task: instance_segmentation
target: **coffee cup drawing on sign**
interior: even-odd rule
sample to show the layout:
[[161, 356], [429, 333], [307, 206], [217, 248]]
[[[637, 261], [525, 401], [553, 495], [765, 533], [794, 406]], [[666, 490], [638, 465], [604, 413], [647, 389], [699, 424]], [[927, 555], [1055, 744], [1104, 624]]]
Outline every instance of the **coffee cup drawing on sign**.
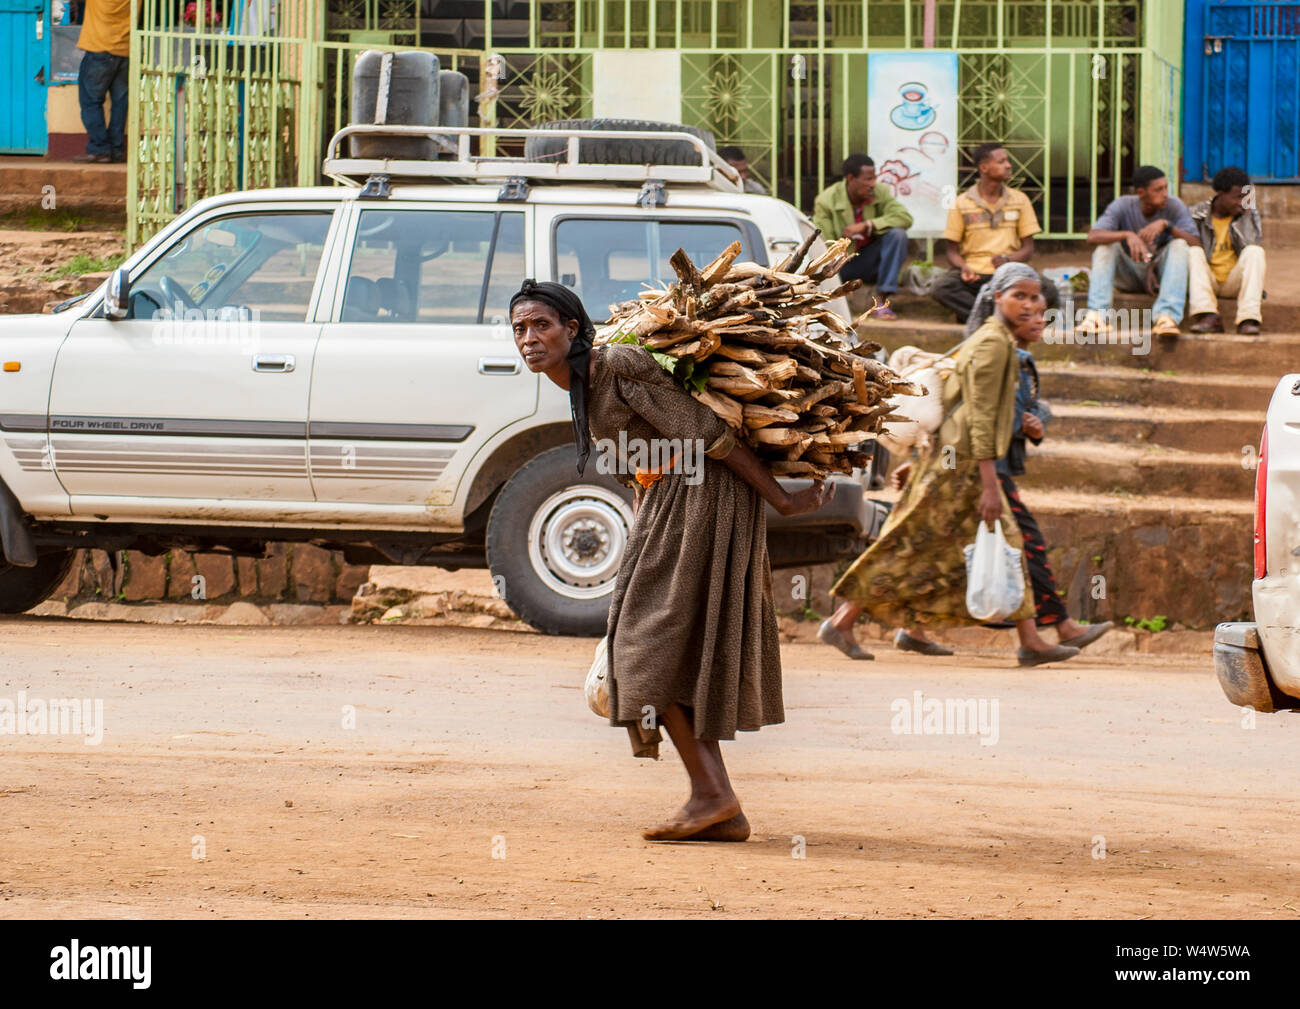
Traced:
[[908, 130], [919, 130], [924, 129], [933, 123], [937, 115], [935, 107], [927, 102], [928, 87], [924, 82], [912, 81], [900, 85], [899, 92], [902, 101], [890, 113], [891, 122], [900, 128]]

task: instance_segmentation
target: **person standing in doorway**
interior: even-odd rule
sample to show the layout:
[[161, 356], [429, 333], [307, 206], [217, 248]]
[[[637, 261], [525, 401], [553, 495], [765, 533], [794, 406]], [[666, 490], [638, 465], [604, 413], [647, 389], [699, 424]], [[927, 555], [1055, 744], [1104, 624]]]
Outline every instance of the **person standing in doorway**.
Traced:
[[[84, 53], [80, 64], [78, 82], [81, 118], [88, 136], [86, 153], [73, 159], [78, 162], [99, 163], [122, 162], [126, 160], [126, 129], [129, 88], [128, 67], [131, 0], [87, 0], [78, 46]], [[106, 125], [104, 105], [106, 98], [112, 103]]]
[[871, 319], [893, 321], [898, 315], [886, 302], [897, 292], [899, 275], [906, 259], [908, 238], [906, 230], [913, 222], [912, 216], [886, 185], [878, 184], [874, 162], [866, 154], [852, 154], [843, 162], [841, 180], [817, 195], [811, 220], [828, 243], [843, 237], [852, 238], [857, 254], [840, 270], [841, 281], [860, 279], [863, 285], [849, 294], [849, 304], [855, 318], [871, 307], [869, 285], [875, 284], [877, 300], [882, 303], [871, 312]]
[[1254, 207], [1245, 207], [1251, 187], [1249, 176], [1240, 168], [1228, 165], [1213, 176], [1214, 197], [1190, 207], [1191, 218], [1197, 226], [1199, 241], [1190, 245], [1188, 265], [1190, 328], [1192, 333], [1223, 333], [1224, 325], [1218, 313], [1217, 296], [1237, 298], [1236, 329], [1238, 334], [1255, 335], [1261, 331], [1261, 311], [1266, 267], [1259, 211]]
[[[958, 196], [949, 211], [943, 237], [946, 241], [946, 256], [951, 268], [937, 280], [930, 293], [933, 299], [953, 311], [959, 322], [966, 322], [980, 290], [991, 278], [996, 269], [1007, 263], [1028, 263], [1034, 253], [1034, 237], [1041, 229], [1030, 199], [1022, 192], [1007, 185], [1013, 173], [1013, 166], [1006, 148], [996, 143], [986, 143], [976, 148], [973, 158], [979, 176], [976, 184]], [[1048, 309], [1057, 308], [1056, 285], [1039, 276]]]

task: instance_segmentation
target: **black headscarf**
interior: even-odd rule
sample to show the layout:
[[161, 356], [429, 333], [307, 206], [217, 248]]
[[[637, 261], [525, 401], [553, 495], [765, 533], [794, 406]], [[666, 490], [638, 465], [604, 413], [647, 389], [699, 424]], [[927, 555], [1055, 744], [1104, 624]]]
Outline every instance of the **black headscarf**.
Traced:
[[583, 474], [590, 452], [590, 435], [587, 406], [590, 355], [595, 335], [595, 328], [579, 297], [570, 289], [560, 284], [526, 279], [519, 290], [511, 299], [509, 306], [510, 314], [519, 301], [535, 301], [547, 305], [556, 311], [561, 321], [575, 320], [579, 325], [566, 358], [571, 372], [569, 391], [574, 437], [577, 448], [577, 467], [579, 475]]

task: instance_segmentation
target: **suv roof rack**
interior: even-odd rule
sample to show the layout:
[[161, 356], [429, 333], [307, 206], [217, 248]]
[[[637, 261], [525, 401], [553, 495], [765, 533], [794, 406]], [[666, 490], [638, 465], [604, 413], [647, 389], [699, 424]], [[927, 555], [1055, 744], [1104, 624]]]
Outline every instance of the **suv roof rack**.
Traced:
[[[330, 140], [322, 168], [328, 178], [359, 189], [371, 176], [386, 175], [393, 179], [506, 180], [514, 178], [544, 181], [579, 181], [636, 184], [655, 181], [702, 185], [725, 192], [744, 192], [736, 170], [695, 136], [688, 133], [630, 130], [484, 128], [382, 124], [352, 124], [337, 131]], [[700, 158], [699, 164], [680, 165], [579, 163], [579, 140], [680, 141], [690, 143]], [[454, 156], [447, 159], [354, 158], [338, 156], [342, 140], [355, 135], [431, 138]], [[470, 149], [472, 137], [525, 141], [532, 137], [567, 138], [563, 160], [542, 161], [513, 156], [475, 156]]]

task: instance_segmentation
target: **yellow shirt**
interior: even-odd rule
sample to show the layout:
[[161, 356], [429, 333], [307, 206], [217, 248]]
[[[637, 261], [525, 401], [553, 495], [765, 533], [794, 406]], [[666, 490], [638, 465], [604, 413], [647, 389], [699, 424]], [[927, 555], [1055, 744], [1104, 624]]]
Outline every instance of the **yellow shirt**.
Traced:
[[980, 197], [977, 184], [958, 197], [949, 211], [943, 238], [960, 243], [959, 250], [968, 268], [979, 274], [989, 275], [995, 271], [992, 256], [1009, 254], [1020, 248], [1024, 238], [1038, 233], [1041, 229], [1031, 203], [1024, 192], [1005, 186], [1001, 200], [990, 206]]
[[1209, 264], [1216, 281], [1221, 284], [1226, 281], [1232, 269], [1236, 266], [1238, 258], [1232, 246], [1230, 235], [1231, 218], [1212, 217], [1211, 221], [1214, 233], [1214, 244]]
[[129, 56], [130, 16], [131, 0], [87, 0], [82, 29], [79, 35], [78, 48], [88, 52], [104, 52], [123, 57]]

